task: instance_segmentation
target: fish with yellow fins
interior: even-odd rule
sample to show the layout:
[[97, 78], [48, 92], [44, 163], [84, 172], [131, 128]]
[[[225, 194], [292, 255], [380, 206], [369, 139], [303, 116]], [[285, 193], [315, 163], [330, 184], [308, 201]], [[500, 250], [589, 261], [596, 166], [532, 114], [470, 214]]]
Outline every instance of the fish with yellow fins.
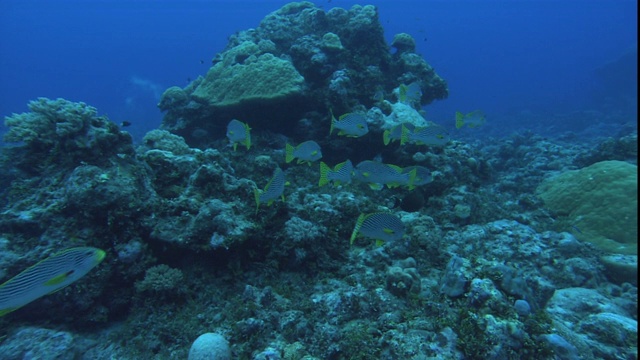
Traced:
[[402, 140], [403, 133], [408, 133], [412, 132], [415, 128], [414, 124], [408, 122], [404, 122], [394, 126], [392, 128], [388, 129], [383, 132], [383, 142], [385, 146], [394, 141], [398, 141]]
[[351, 137], [357, 138], [365, 135], [369, 131], [365, 115], [357, 113], [352, 113], [352, 112], [341, 115], [337, 120], [334, 116], [332, 110], [330, 110], [331, 118], [330, 135], [332, 134], [334, 129], [338, 129], [338, 135], [342, 136]]
[[295, 159], [299, 159], [297, 161], [298, 164], [302, 163], [306, 163], [310, 165], [314, 162], [322, 158], [322, 154], [320, 146], [314, 140], [310, 140], [302, 143], [294, 147], [294, 146], [287, 143], [285, 149], [285, 159], [286, 163], [289, 163]]
[[258, 211], [260, 204], [265, 203], [269, 206], [276, 200], [280, 197], [284, 202], [284, 190], [286, 183], [284, 172], [278, 166], [274, 171], [272, 178], [268, 182], [263, 190], [257, 189], [259, 188], [254, 188], [254, 195], [256, 203], [256, 212]]
[[422, 95], [422, 91], [419, 82], [413, 82], [408, 85], [401, 84], [398, 89], [398, 99], [400, 103], [412, 105], [419, 105]]
[[353, 166], [351, 160], [347, 160], [343, 162], [336, 165], [333, 169], [325, 163], [321, 161], [320, 164], [320, 173], [319, 186], [322, 187], [332, 181], [334, 185], [338, 186], [343, 184], [350, 183], [352, 178]]
[[465, 126], [471, 128], [475, 128], [481, 126], [486, 122], [486, 118], [483, 112], [479, 110], [475, 110], [466, 114], [460, 113], [462, 112], [457, 111], [455, 117], [455, 123], [457, 130]]
[[251, 140], [250, 131], [251, 129], [248, 124], [247, 124], [235, 119], [232, 119], [227, 126], [226, 136], [229, 140], [231, 145], [233, 146], [234, 152], [237, 148], [237, 144], [241, 144], [245, 145], [246, 149], [249, 150], [251, 146]]
[[423, 166], [415, 165], [417, 166], [411, 166], [402, 168], [402, 173], [407, 173], [412, 175], [415, 170], [415, 176], [413, 180], [412, 186], [419, 186], [427, 184], [432, 182], [433, 178], [430, 170]]
[[92, 269], [103, 261], [105, 254], [103, 250], [91, 247], [77, 247], [64, 250], [45, 259], [26, 269], [0, 286], [0, 317], [28, 304], [46, 295], [57, 291], [80, 279]]
[[378, 213], [361, 214], [358, 218], [350, 239], [350, 244], [353, 244], [358, 235], [373, 239], [375, 240], [376, 246], [380, 246], [386, 242], [395, 241], [401, 239], [404, 235], [404, 225], [398, 217], [392, 214], [383, 212], [376, 212]]
[[425, 127], [415, 127], [412, 131], [405, 127], [401, 137], [401, 146], [407, 143], [419, 145], [438, 146], [438, 147], [446, 145], [450, 140], [450, 136], [447, 130], [442, 126], [435, 124], [431, 124]]
[[401, 167], [391, 164], [386, 164], [378, 161], [366, 160], [357, 164], [353, 172], [353, 178], [359, 181], [367, 183], [372, 190], [381, 190], [385, 184], [389, 188], [393, 188], [401, 186], [405, 186], [410, 190], [414, 188], [414, 184], [417, 173], [417, 169], [412, 169], [406, 172]]

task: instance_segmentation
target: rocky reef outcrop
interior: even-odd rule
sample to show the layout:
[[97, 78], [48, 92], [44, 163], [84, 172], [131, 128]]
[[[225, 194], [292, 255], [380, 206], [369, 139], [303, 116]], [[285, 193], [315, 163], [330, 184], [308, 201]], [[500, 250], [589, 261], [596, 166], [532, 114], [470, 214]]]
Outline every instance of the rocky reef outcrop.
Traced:
[[200, 77], [184, 88], [174, 87], [167, 89], [158, 105], [166, 114], [163, 121], [163, 128], [184, 137], [189, 145], [199, 145], [224, 134], [221, 130], [233, 118], [248, 122], [255, 128], [293, 135], [301, 120], [329, 124], [329, 108], [338, 114], [358, 108], [369, 108], [382, 98], [391, 98], [393, 90], [402, 84], [418, 83], [422, 93], [416, 105], [425, 105], [448, 96], [447, 84], [421, 56], [415, 52], [415, 41], [407, 34], [398, 34], [390, 46], [386, 43], [376, 8], [370, 5], [363, 6], [355, 5], [351, 9], [333, 8], [326, 11], [310, 2], [296, 2], [288, 4], [265, 17], [258, 27], [240, 32], [230, 37], [226, 49], [214, 57], [211, 67], [205, 76]]

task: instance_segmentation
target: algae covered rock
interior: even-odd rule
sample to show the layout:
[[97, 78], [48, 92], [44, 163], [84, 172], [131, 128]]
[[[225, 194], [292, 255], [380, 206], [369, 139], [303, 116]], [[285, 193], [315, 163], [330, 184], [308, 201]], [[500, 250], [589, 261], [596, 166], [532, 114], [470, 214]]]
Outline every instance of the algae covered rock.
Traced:
[[338, 35], [337, 35], [333, 33], [329, 32], [325, 34], [324, 34], [322, 38], [322, 46], [325, 50], [330, 51], [339, 51], [344, 49], [344, 48]]
[[548, 208], [558, 216], [558, 224], [566, 230], [575, 229], [575, 235], [578, 239], [590, 242], [609, 252], [627, 254], [637, 254], [637, 166], [626, 162], [618, 161], [602, 161], [582, 169], [563, 173], [542, 183], [538, 189], [538, 193]]
[[213, 107], [231, 107], [253, 102], [263, 103], [282, 100], [286, 98], [298, 96], [302, 94], [304, 79], [297, 71], [290, 61], [278, 58], [271, 54], [267, 53], [257, 56], [251, 56], [242, 63], [238, 63], [228, 66], [223, 62], [214, 65], [208, 72], [205, 78], [196, 89], [192, 95], [196, 101], [203, 102]]
[[31, 111], [27, 113], [17, 114], [5, 118], [5, 125], [10, 129], [3, 139], [8, 142], [23, 142], [27, 144], [40, 143], [45, 144], [49, 144], [60, 138], [68, 138], [85, 131], [93, 118], [97, 117], [97, 109], [84, 103], [76, 103], [60, 98], [53, 100], [45, 98], [38, 98], [37, 100], [29, 102], [28, 106]]
[[189, 100], [187, 93], [181, 88], [177, 86], [172, 86], [164, 91], [157, 106], [162, 110], [164, 110], [179, 106], [183, 106], [187, 104]]
[[406, 33], [400, 33], [395, 35], [393, 40], [391, 44], [392, 47], [396, 48], [398, 52], [406, 52], [404, 51], [414, 52], [416, 45], [415, 41], [412, 36]]
[[115, 155], [133, 155], [132, 139], [130, 134], [119, 129], [118, 125], [112, 122], [105, 116], [99, 116], [95, 108], [82, 102], [74, 102], [60, 98], [54, 100], [46, 98], [39, 98], [28, 103], [29, 112], [11, 115], [5, 118], [5, 124], [9, 129], [4, 138], [5, 142], [19, 143], [15, 150], [12, 161], [19, 164], [23, 167], [33, 169], [51, 163], [55, 163], [72, 167], [82, 163], [101, 165], [109, 162], [109, 158]]

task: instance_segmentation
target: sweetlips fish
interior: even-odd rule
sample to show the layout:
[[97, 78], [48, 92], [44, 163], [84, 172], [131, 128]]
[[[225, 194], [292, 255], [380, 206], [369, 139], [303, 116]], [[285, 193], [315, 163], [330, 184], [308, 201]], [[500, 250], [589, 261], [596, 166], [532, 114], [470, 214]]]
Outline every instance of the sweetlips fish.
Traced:
[[350, 183], [352, 178], [353, 166], [351, 160], [347, 160], [343, 162], [336, 165], [333, 169], [323, 162], [320, 162], [320, 173], [319, 186], [321, 187], [325, 185], [330, 182], [333, 182], [334, 185], [338, 186], [342, 184]]
[[407, 173], [411, 174], [415, 169], [415, 176], [412, 185], [415, 186], [419, 186], [427, 184], [433, 181], [433, 178], [429, 169], [423, 166], [415, 165], [417, 166], [410, 166], [402, 168], [402, 173]]
[[411, 132], [415, 129], [415, 125], [409, 122], [404, 122], [384, 131], [383, 134], [383, 142], [385, 146], [394, 141], [402, 140], [402, 134], [405, 132]]
[[369, 131], [365, 115], [358, 113], [348, 113], [341, 115], [337, 120], [334, 116], [330, 109], [331, 119], [330, 136], [335, 128], [338, 130], [338, 135], [343, 136], [356, 138], [365, 135]]
[[401, 144], [403, 145], [407, 143], [419, 145], [440, 146], [444, 146], [451, 140], [448, 131], [442, 126], [436, 124], [432, 124], [425, 127], [417, 127], [411, 131], [407, 129], [404, 131], [401, 137]]
[[413, 82], [408, 85], [402, 84], [399, 87], [399, 94], [398, 98], [399, 102], [411, 105], [416, 105], [420, 104], [420, 102], [422, 95], [422, 93], [419, 82]]
[[486, 118], [483, 112], [479, 110], [476, 110], [463, 115], [461, 112], [457, 111], [455, 117], [456, 128], [459, 129], [465, 126], [471, 128], [475, 128], [481, 126], [486, 122]]
[[366, 160], [357, 164], [353, 172], [353, 178], [362, 182], [368, 183], [371, 189], [380, 190], [385, 185], [390, 188], [402, 186], [406, 186], [410, 189], [414, 189], [414, 183], [416, 175], [416, 170], [414, 169], [405, 173], [401, 167], [391, 164], [386, 164], [378, 161]]
[[258, 211], [260, 204], [265, 203], [269, 206], [276, 200], [280, 197], [284, 202], [284, 190], [286, 183], [284, 172], [278, 167], [274, 171], [272, 178], [268, 182], [263, 190], [257, 189], [259, 188], [254, 188], [254, 195], [256, 203], [256, 211]]
[[0, 286], [0, 317], [28, 304], [46, 295], [62, 289], [86, 275], [89, 271], [102, 262], [105, 257], [105, 251], [91, 247], [77, 247], [64, 250], [38, 262], [7, 281]]
[[320, 146], [314, 140], [310, 140], [302, 143], [294, 147], [294, 146], [287, 143], [285, 149], [285, 157], [286, 163], [290, 163], [292, 161], [297, 158], [297, 163], [300, 164], [305, 162], [309, 164], [322, 158], [322, 154]]
[[246, 149], [249, 150], [251, 146], [251, 140], [250, 131], [251, 129], [248, 124], [247, 124], [235, 119], [232, 119], [227, 126], [227, 130], [226, 135], [230, 142], [235, 152], [239, 143], [245, 145]]
[[359, 235], [376, 240], [376, 246], [380, 246], [385, 242], [400, 240], [404, 235], [404, 225], [398, 217], [392, 214], [383, 212], [375, 212], [377, 213], [361, 214], [358, 218], [350, 239], [350, 244], [352, 245], [358, 235]]

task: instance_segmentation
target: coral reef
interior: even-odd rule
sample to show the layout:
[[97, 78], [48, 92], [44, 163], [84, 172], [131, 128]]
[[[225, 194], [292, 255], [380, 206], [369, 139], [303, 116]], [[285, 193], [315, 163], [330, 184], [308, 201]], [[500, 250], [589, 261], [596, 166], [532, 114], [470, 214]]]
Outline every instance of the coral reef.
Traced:
[[234, 118], [248, 122], [256, 129], [267, 129], [291, 136], [295, 135], [299, 119], [305, 118], [316, 124], [327, 123], [329, 107], [341, 113], [360, 106], [369, 107], [373, 105], [372, 97], [377, 88], [388, 95], [402, 83], [418, 82], [423, 93], [418, 103], [424, 105], [448, 96], [447, 84], [409, 44], [414, 40], [407, 34], [399, 34], [392, 45], [400, 50], [392, 55], [384, 37], [375, 7], [355, 5], [350, 9], [333, 8], [326, 12], [308, 1], [289, 4], [266, 16], [257, 28], [239, 32], [232, 36], [226, 49], [217, 55], [205, 77], [198, 79], [183, 89], [171, 87], [163, 95], [158, 107], [166, 113], [162, 127], [182, 136], [192, 145], [206, 145], [208, 140], [193, 136], [195, 130], [200, 129], [214, 135], [217, 128]]
[[[161, 129], [151, 131], [136, 145], [128, 134], [87, 104], [41, 98], [29, 104], [31, 111], [6, 117], [8, 146], [0, 154], [0, 279], [7, 279], [39, 259], [69, 246], [94, 246], [108, 253], [101, 266], [78, 282], [0, 318], [0, 354], [10, 360], [50, 356], [63, 359], [153, 359], [199, 358], [203, 351], [212, 359], [585, 359], [637, 358], [637, 255], [613, 253], [582, 239], [588, 224], [558, 221], [563, 212], [537, 188], [560, 172], [581, 175], [556, 185], [576, 202], [594, 199], [600, 190], [617, 205], [605, 208], [592, 204], [575, 216], [600, 216], [610, 223], [623, 220], [618, 205], [626, 203], [617, 184], [635, 173], [636, 133], [594, 143], [567, 141], [570, 133], [547, 138], [526, 131], [503, 138], [464, 139], [456, 132], [444, 145], [383, 143], [382, 131], [404, 122], [426, 127], [420, 106], [447, 96], [446, 84], [415, 51], [415, 42], [409, 34], [397, 34], [390, 47], [385, 43], [375, 6], [363, 6], [325, 11], [308, 2], [291, 3], [268, 15], [257, 28], [234, 34], [207, 74], [183, 88], [170, 87], [158, 103], [166, 115]], [[333, 167], [349, 158], [355, 164], [380, 154], [393, 170], [422, 165], [432, 179], [419, 185], [375, 187], [356, 181], [318, 186], [319, 166], [286, 161], [285, 146], [312, 139], [322, 146], [322, 160]], [[404, 225], [403, 235], [377, 246], [370, 240], [348, 241], [360, 214], [390, 213]], [[356, 112], [366, 115], [371, 132], [360, 138], [329, 136], [329, 108], [337, 114]], [[256, 207], [254, 190], [267, 184], [278, 167], [284, 177], [284, 200]], [[235, 117], [250, 124], [255, 146], [233, 149], [222, 130]], [[233, 85], [246, 74], [266, 83], [250, 88]], [[277, 67], [285, 72], [283, 88], [268, 88]], [[256, 75], [251, 72], [264, 66], [274, 73]], [[637, 231], [637, 222], [618, 225]], [[372, 99], [378, 89], [383, 98]]]

